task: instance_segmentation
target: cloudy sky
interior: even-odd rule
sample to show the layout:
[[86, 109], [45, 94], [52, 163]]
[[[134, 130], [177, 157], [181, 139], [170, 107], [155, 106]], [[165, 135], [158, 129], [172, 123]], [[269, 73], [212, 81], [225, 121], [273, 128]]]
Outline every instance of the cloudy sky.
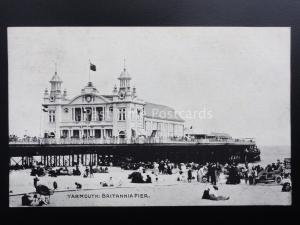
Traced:
[[[69, 97], [77, 96], [88, 81], [89, 59], [97, 66], [97, 72], [91, 72], [91, 79], [101, 94], [111, 94], [114, 84], [119, 84], [117, 79], [123, 67], [123, 59], [126, 58], [127, 69], [132, 78], [132, 84], [136, 86], [138, 96], [147, 101], [173, 107], [186, 117], [186, 124], [204, 132], [226, 132], [235, 137], [255, 137], [259, 145], [290, 145], [290, 28], [265, 28], [171, 27], [132, 28], [126, 27], [54, 28], [8, 28], [9, 84], [9, 132], [21, 136], [26, 132], [30, 135], [40, 135], [41, 106], [44, 88], [50, 88], [49, 81], [54, 73], [56, 63], [59, 76], [64, 80], [63, 88], [67, 89]], [[201, 116], [191, 118], [190, 113]]]

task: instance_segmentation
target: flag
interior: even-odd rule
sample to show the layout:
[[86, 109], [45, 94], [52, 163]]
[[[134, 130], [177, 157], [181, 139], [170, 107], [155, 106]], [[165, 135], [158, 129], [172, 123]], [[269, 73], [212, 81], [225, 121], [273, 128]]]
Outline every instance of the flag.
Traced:
[[96, 71], [96, 66], [94, 64], [90, 63], [90, 70], [95, 71]]

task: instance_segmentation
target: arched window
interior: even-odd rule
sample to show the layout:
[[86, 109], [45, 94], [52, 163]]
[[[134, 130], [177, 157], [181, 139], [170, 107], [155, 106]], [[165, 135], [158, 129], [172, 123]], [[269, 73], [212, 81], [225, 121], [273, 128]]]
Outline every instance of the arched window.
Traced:
[[54, 138], [55, 137], [55, 133], [54, 132], [50, 132], [50, 133], [49, 137]]
[[119, 134], [119, 138], [125, 138], [125, 131], [120, 131]]
[[126, 109], [124, 108], [120, 108], [119, 111], [119, 120], [122, 121], [126, 120]]

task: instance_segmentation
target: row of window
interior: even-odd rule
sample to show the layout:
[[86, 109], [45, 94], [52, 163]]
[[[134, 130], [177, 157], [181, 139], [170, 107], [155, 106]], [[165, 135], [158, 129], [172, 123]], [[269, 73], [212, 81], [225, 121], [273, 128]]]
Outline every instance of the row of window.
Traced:
[[[92, 121], [94, 116], [96, 121], [101, 121], [105, 120], [105, 107], [98, 107], [94, 108], [90, 107], [79, 107], [72, 109], [72, 120], [77, 122], [82, 121]], [[126, 108], [119, 108], [119, 113], [118, 117], [119, 121], [125, 121], [126, 119]], [[49, 122], [55, 122], [55, 111], [50, 110], [52, 111], [49, 111]], [[137, 119], [142, 119], [142, 114], [140, 109], [137, 109]], [[109, 117], [112, 118], [113, 112], [113, 107], [109, 107]], [[132, 110], [131, 113], [131, 119], [134, 119], [134, 110]]]
[[153, 130], [162, 131], [170, 133], [178, 133], [183, 132], [183, 125], [179, 125], [171, 123], [154, 122], [146, 121], [145, 124], [145, 129], [148, 130]]
[[86, 107], [84, 108], [78, 108], [72, 109], [72, 118], [73, 122], [74, 120], [79, 122], [80, 121], [92, 121], [94, 115], [96, 121], [103, 121], [105, 118], [105, 108], [103, 107], [97, 107], [94, 109], [91, 107]]
[[[83, 138], [90, 137], [100, 138], [107, 137], [112, 137], [112, 129], [100, 130], [102, 129], [96, 129], [95, 128], [94, 133], [92, 136], [92, 131], [88, 129], [84, 129], [82, 135]], [[79, 138], [80, 136], [80, 130], [73, 130], [72, 132], [68, 130], [62, 130], [62, 138], [66, 138], [70, 136], [74, 138]], [[69, 133], [70, 132], [72, 133]]]

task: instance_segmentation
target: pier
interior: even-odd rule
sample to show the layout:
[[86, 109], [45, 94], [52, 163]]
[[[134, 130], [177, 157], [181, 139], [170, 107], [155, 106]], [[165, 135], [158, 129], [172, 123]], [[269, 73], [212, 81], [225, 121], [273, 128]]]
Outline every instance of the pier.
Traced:
[[10, 161], [11, 165], [15, 165], [30, 166], [34, 160], [47, 166], [74, 166], [75, 164], [90, 165], [99, 165], [104, 159], [108, 159], [114, 164], [118, 164], [125, 161], [130, 158], [134, 162], [143, 162], [167, 159], [177, 163], [184, 162], [194, 162], [203, 163], [208, 161], [223, 162], [236, 161], [236, 162], [255, 161], [259, 155], [259, 151], [256, 147], [255, 143], [246, 142], [226, 143], [221, 142], [217, 143], [203, 143], [187, 142], [177, 143], [172, 143], [126, 144], [51, 144], [9, 144]]

